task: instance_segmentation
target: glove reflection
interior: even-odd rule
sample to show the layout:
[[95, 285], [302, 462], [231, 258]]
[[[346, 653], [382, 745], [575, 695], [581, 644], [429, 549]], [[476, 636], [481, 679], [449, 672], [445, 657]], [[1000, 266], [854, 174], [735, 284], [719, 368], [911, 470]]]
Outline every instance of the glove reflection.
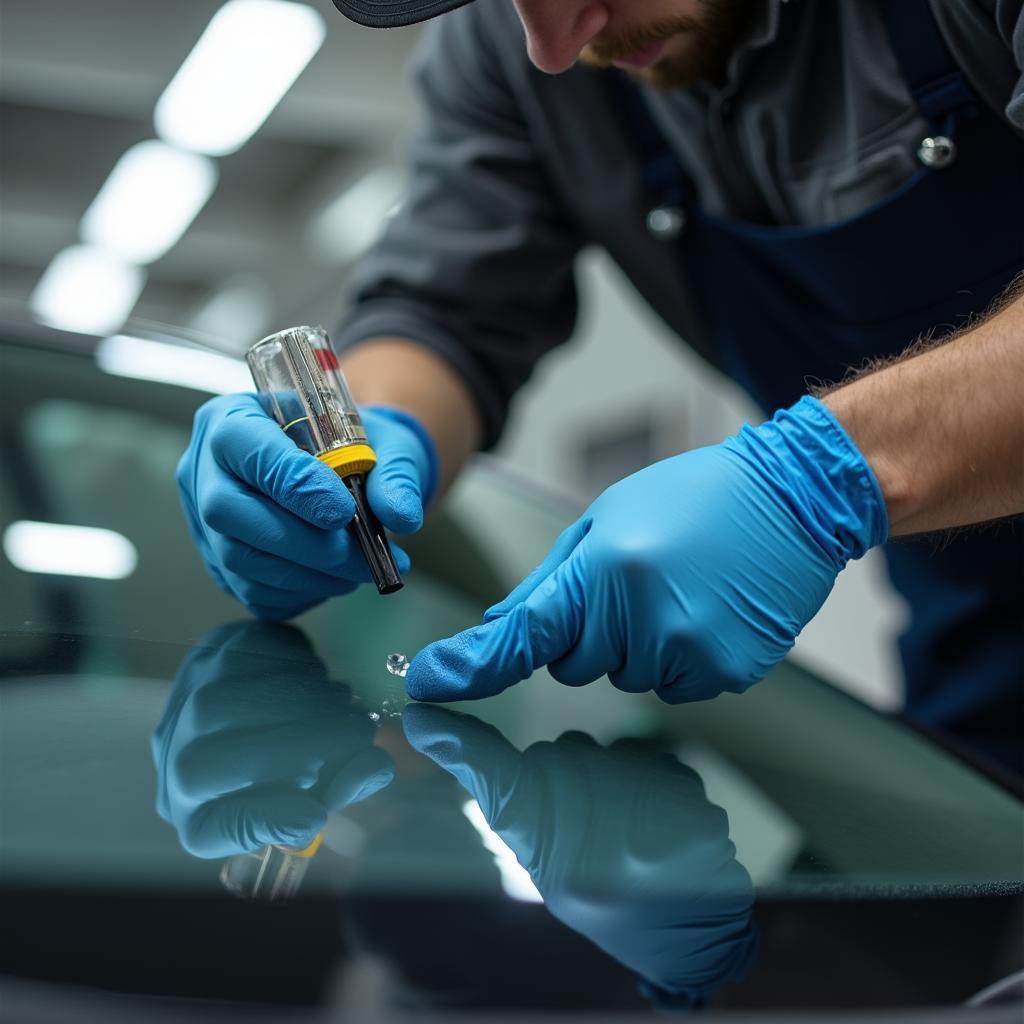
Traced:
[[700, 778], [670, 755], [637, 751], [634, 745], [618, 744], [605, 749], [583, 733], [569, 733], [518, 752], [492, 726], [446, 709], [413, 704], [402, 715], [408, 742], [450, 773], [474, 796], [491, 828], [511, 848], [541, 894], [550, 913], [642, 977], [646, 994], [661, 1002], [695, 1006], [720, 986], [745, 974], [757, 944], [751, 922], [753, 892], [750, 877], [736, 859], [725, 812], [707, 800]]
[[367, 714], [354, 704], [348, 687], [329, 679], [303, 632], [288, 626], [247, 622], [221, 626], [209, 633], [182, 663], [163, 715], [151, 740], [158, 779], [157, 812], [176, 829], [184, 849], [200, 858], [215, 858], [251, 851], [272, 843], [303, 848], [316, 837], [330, 812], [366, 798], [389, 784], [395, 774], [390, 756], [373, 745], [375, 729]]

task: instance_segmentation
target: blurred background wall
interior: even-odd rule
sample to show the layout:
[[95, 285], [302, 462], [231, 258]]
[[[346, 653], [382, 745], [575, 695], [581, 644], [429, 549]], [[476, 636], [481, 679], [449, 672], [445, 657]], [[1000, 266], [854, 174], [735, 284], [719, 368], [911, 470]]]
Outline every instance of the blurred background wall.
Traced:
[[[157, 115], [162, 95], [224, 4], [219, 0], [89, 0], [2, 0], [0, 27], [0, 318], [17, 321], [31, 311], [63, 329], [115, 335], [126, 323], [153, 321], [200, 332], [224, 350], [237, 353], [262, 334], [296, 322], [336, 323], [345, 306], [349, 273], [402, 192], [398, 138], [415, 113], [404, 70], [419, 30], [371, 31], [349, 24], [327, 0], [309, 0], [299, 21], [269, 35], [259, 78], [269, 89], [275, 75], [295, 78], [250, 138], [190, 142], [200, 117]], [[511, 426], [497, 453], [514, 471], [584, 503], [614, 480], [655, 459], [719, 439], [759, 413], [736, 388], [700, 363], [652, 315], [602, 253], [587, 252], [580, 265], [582, 314], [576, 339], [545, 362], [517, 401]], [[804, 661], [881, 707], [898, 705], [900, 682], [893, 641], [905, 612], [885, 580], [881, 560], [873, 555], [846, 570], [828, 604], [798, 643]], [[165, 215], [164, 236], [141, 239], [143, 222], [106, 224], [97, 200], [128, 160], [161, 156], [160, 138], [195, 158], [157, 170], [159, 202], [135, 196], [146, 212], [158, 207]], [[185, 181], [194, 189], [193, 210], [179, 210], [180, 225], [169, 224], [175, 200], [187, 203]], [[291, 70], [279, 68], [281, 54], [309, 51]]]

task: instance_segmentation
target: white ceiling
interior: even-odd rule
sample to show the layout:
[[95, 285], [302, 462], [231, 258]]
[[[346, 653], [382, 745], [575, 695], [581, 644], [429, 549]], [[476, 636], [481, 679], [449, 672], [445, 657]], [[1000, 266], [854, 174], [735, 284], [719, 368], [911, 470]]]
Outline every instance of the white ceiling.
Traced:
[[[323, 47], [259, 132], [239, 151], [219, 160], [221, 177], [216, 192], [184, 237], [167, 255], [150, 266], [148, 282], [134, 311], [137, 317], [187, 326], [198, 309], [224, 282], [241, 274], [267, 282], [271, 304], [268, 330], [299, 321], [333, 322], [342, 306], [345, 267], [324, 265], [304, 236], [315, 211], [368, 170], [393, 161], [396, 140], [412, 110], [404, 72], [417, 30], [373, 31], [347, 23], [328, 0], [306, 0], [322, 13], [329, 29]], [[80, 218], [125, 149], [154, 135], [152, 114], [155, 102], [220, 5], [222, 0], [1, 0], [0, 5], [0, 302], [6, 310], [24, 306], [44, 269], [59, 250], [77, 241]]]

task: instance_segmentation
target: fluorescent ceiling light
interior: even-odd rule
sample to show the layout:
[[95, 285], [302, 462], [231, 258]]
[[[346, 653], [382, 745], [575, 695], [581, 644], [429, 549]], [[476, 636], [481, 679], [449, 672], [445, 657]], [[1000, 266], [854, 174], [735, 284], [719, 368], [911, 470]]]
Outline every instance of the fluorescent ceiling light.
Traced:
[[15, 521], [3, 533], [3, 550], [9, 561], [18, 569], [27, 572], [88, 577], [113, 580], [126, 578], [132, 574], [138, 562], [136, 547], [120, 533], [105, 529], [30, 521]]
[[109, 250], [127, 261], [145, 264], [160, 258], [180, 239], [209, 198], [217, 183], [218, 171], [215, 162], [207, 157], [177, 149], [155, 139], [134, 145], [121, 157], [83, 217], [80, 233], [85, 241]]
[[121, 260], [112, 254], [93, 246], [77, 245], [61, 251], [52, 261], [37, 284], [30, 301], [32, 310], [39, 319], [57, 328], [80, 333], [101, 335], [116, 332], [129, 316], [144, 285], [146, 276], [142, 269]]
[[319, 49], [326, 31], [323, 17], [309, 5], [278, 0], [229, 0], [213, 17], [202, 36], [156, 104], [155, 126], [159, 136], [175, 145], [216, 156], [234, 152], [256, 132]]
[[217, 394], [254, 390], [252, 379], [244, 361], [211, 351], [124, 335], [115, 335], [106, 338], [97, 346], [95, 354], [96, 360], [101, 369], [110, 374], [177, 385]]
[[499, 871], [503, 890], [512, 898], [525, 902], [542, 903], [543, 899], [525, 868], [520, 865], [512, 850], [490, 827], [477, 801], [469, 800], [462, 807], [462, 812], [480, 836], [486, 849], [493, 854], [495, 863]]
[[343, 263], [357, 258], [377, 240], [389, 216], [393, 214], [402, 197], [403, 177], [397, 167], [385, 166], [372, 171], [354, 183], [323, 209], [310, 227], [309, 236], [311, 243], [320, 256], [333, 263]]

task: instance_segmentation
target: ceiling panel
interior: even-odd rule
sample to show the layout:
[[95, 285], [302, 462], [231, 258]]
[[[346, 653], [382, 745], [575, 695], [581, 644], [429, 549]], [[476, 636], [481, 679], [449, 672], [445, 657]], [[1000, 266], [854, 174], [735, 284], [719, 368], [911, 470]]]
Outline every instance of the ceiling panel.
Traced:
[[[418, 30], [376, 31], [355, 27], [338, 15], [329, 0], [312, 0], [311, 5], [322, 12], [329, 30], [323, 47], [259, 132], [239, 152], [219, 159], [220, 181], [211, 199], [182, 240], [152, 267], [135, 315], [186, 324], [197, 307], [225, 281], [240, 273], [263, 279], [274, 303], [272, 317], [291, 317], [309, 309], [309, 319], [329, 319], [341, 305], [346, 268], [323, 266], [309, 249], [304, 235], [313, 214], [365, 170], [392, 161], [396, 137], [409, 119], [412, 106], [406, 83], [406, 67]], [[45, 267], [60, 249], [78, 240], [78, 222], [119, 157], [134, 143], [153, 137], [153, 105], [220, 5], [219, 0], [46, 0], [3, 0], [0, 27], [0, 298], [7, 308], [25, 304]]]

